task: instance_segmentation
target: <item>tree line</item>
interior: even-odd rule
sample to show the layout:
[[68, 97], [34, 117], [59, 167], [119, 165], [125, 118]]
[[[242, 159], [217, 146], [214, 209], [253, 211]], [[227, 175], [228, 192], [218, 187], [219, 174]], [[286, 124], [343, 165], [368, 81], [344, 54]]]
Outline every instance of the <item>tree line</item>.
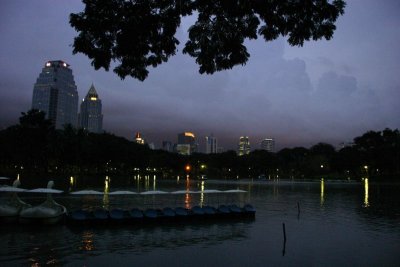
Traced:
[[[399, 177], [400, 147], [400, 134], [398, 130], [385, 129], [381, 131], [369, 131], [358, 137], [354, 138], [354, 144], [336, 150], [332, 145], [325, 143], [319, 143], [309, 148], [299, 147], [283, 149], [276, 153], [271, 153], [264, 150], [256, 150], [247, 155], [237, 156], [235, 150], [217, 154], [195, 153], [189, 156], [185, 156], [161, 150], [152, 150], [146, 145], [141, 145], [109, 133], [96, 134], [68, 126], [61, 130], [55, 129], [50, 120], [46, 119], [44, 113], [37, 110], [30, 110], [20, 116], [19, 123], [0, 131], [0, 171], [2, 175], [14, 175], [18, 173], [27, 173], [40, 175], [44, 177], [53, 175], [98, 174], [108, 174], [129, 175], [137, 173], [153, 173], [161, 175], [166, 178], [189, 174], [194, 177], [206, 175], [210, 178], [236, 179], [247, 178], [273, 179], [280, 178], [303, 179], [328, 177], [333, 178], [360, 178], [364, 177], [394, 179]], [[186, 165], [190, 165], [190, 170], [185, 169]]]

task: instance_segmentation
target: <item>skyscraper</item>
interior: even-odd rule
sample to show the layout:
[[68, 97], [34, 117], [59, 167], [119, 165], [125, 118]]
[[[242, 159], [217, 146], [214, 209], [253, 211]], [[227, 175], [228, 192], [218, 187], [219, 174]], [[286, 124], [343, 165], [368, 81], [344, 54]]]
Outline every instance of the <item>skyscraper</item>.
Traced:
[[80, 107], [79, 122], [79, 127], [80, 127], [94, 133], [103, 133], [102, 125], [103, 121], [102, 108], [102, 103], [93, 84], [92, 84], [86, 96], [83, 100]]
[[246, 155], [250, 153], [250, 144], [248, 136], [241, 136], [239, 140], [238, 148], [238, 152], [237, 152], [239, 156], [241, 156]]
[[178, 142], [177, 146], [178, 150], [178, 153], [182, 154], [189, 155], [194, 152], [197, 152], [197, 145], [196, 141], [195, 136], [192, 132], [185, 132], [178, 134]]
[[37, 109], [46, 113], [46, 118], [51, 120], [57, 129], [63, 128], [65, 124], [70, 124], [75, 127], [77, 126], [78, 94], [73, 75], [71, 70], [66, 62], [59, 60], [51, 61], [46, 62], [34, 86], [32, 101], [32, 109]]
[[211, 136], [206, 136], [206, 154], [213, 154], [217, 153], [218, 145], [217, 138], [215, 137], [211, 134]]
[[269, 152], [275, 152], [275, 140], [272, 138], [267, 138], [261, 141], [261, 149], [264, 150], [268, 151]]
[[166, 151], [171, 152], [173, 151], [173, 144], [169, 141], [162, 141], [162, 149]]
[[140, 132], [136, 132], [135, 137], [135, 142], [139, 144], [143, 144], [141, 145], [145, 144], [145, 141]]

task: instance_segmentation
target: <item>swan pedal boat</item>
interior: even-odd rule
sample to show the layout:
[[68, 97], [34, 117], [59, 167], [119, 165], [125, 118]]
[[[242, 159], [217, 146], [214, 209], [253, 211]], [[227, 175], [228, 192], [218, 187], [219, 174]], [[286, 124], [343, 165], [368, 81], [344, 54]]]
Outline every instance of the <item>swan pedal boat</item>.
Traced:
[[46, 200], [45, 202], [37, 206], [36, 206], [22, 210], [19, 215], [19, 222], [23, 224], [55, 224], [63, 220], [65, 215], [66, 215], [67, 211], [65, 207], [53, 201]]
[[18, 197], [17, 192], [23, 192], [27, 190], [19, 188], [20, 184], [20, 183], [19, 179], [15, 180], [12, 187], [7, 186], [1, 187], [0, 191], [4, 192], [8, 192], [12, 194], [12, 195], [5, 203], [1, 203], [0, 206], [0, 221], [6, 223], [13, 223], [18, 222], [18, 217], [21, 211], [27, 208], [28, 208], [32, 206], [28, 204], [23, 201]]
[[[67, 213], [66, 207], [63, 206], [55, 202], [52, 197], [51, 193], [47, 193], [47, 200], [40, 205], [24, 209], [19, 214], [19, 222], [23, 224], [46, 224], [44, 225], [55, 224], [61, 222], [65, 217]], [[54, 192], [58, 193], [63, 192], [51, 189], [55, 183], [53, 181], [49, 181], [48, 186], [47, 184], [47, 189], [42, 190], [42, 192]], [[35, 192], [33, 189], [31, 192]]]

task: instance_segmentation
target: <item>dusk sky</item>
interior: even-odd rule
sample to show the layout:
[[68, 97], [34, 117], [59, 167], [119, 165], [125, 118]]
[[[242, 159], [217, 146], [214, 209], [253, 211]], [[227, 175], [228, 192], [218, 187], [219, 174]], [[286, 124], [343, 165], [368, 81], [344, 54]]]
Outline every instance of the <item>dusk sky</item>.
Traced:
[[177, 132], [192, 131], [203, 145], [205, 136], [213, 133], [225, 149], [236, 149], [240, 135], [249, 136], [252, 149], [258, 148], [261, 140], [268, 137], [275, 137], [277, 149], [299, 146], [309, 147], [319, 142], [326, 142], [336, 146], [342, 142], [347, 142], [369, 130], [400, 129], [400, 0], [348, 0], [344, 15], [338, 19], [336, 31], [331, 41], [308, 42], [302, 47], [290, 47], [284, 37], [268, 44], [261, 38], [246, 43], [251, 55], [248, 64], [212, 75], [200, 75], [194, 59], [181, 52], [187, 36], [187, 30], [194, 18], [185, 19], [177, 35], [181, 45], [176, 56], [155, 69], [150, 69], [149, 77], [143, 82], [128, 77], [122, 81], [115, 73], [102, 70], [95, 71], [84, 54], [72, 55], [73, 38], [78, 34], [69, 24], [69, 14], [83, 11], [84, 5], [78, 0], [61, 1], [47, 0], [26, 1], [18, 0], [2, 0], [0, 4], [1, 57], [0, 64], [0, 129], [16, 124], [21, 113], [30, 109], [34, 83], [47, 60], [63, 60], [70, 64], [78, 89], [80, 100], [84, 97], [93, 82], [103, 103], [104, 127], [106, 131], [132, 140], [136, 131], [141, 132], [148, 141], [160, 148], [162, 139], [177, 142]]

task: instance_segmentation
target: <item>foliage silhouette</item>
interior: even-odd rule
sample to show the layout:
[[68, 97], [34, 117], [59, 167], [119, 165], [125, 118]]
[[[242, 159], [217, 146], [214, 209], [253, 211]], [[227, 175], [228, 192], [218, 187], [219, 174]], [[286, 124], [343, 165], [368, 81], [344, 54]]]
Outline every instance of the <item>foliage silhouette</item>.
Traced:
[[148, 66], [155, 67], [164, 62], [176, 53], [179, 42], [175, 35], [183, 17], [197, 14], [197, 20], [188, 30], [188, 39], [182, 52], [196, 58], [196, 62], [200, 67], [198, 72], [208, 74], [245, 64], [250, 56], [244, 43], [248, 39], [256, 39], [260, 35], [266, 42], [274, 40], [281, 36], [288, 36], [287, 42], [292, 45], [302, 46], [305, 40], [331, 39], [336, 28], [335, 23], [338, 17], [344, 13], [345, 4], [344, 0], [305, 0], [301, 1], [283, 0], [256, 0], [252, 1], [244, 0], [217, 0], [213, 1], [199, 0], [166, 0], [162, 1], [150, 0], [83, 0], [85, 7], [83, 12], [70, 15], [70, 24], [80, 34], [74, 39], [73, 48], [73, 53], [82, 53], [92, 60], [92, 64], [96, 70], [102, 68], [108, 71], [112, 60], [119, 63], [114, 69], [115, 73], [123, 79], [127, 76], [131, 76], [142, 81], [149, 75]]

